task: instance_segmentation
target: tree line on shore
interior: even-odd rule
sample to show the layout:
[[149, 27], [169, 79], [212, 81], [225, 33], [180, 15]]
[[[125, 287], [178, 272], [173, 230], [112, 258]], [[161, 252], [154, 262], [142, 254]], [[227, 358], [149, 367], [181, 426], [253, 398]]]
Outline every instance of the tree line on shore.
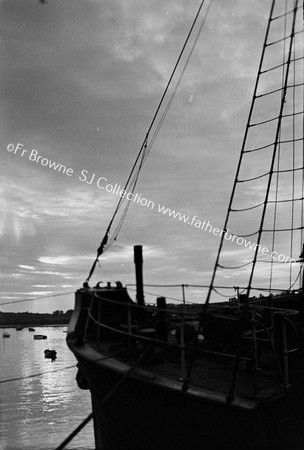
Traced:
[[9, 327], [11, 325], [25, 326], [34, 325], [44, 325], [59, 324], [66, 325], [69, 323], [73, 310], [71, 309], [66, 311], [58, 310], [54, 311], [51, 313], [43, 313], [21, 312], [0, 312], [0, 326], [5, 326]]

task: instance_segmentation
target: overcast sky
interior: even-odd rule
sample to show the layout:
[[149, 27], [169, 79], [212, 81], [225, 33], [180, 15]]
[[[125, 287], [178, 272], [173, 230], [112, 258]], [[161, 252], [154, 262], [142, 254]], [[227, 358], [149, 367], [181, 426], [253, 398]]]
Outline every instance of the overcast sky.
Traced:
[[[1, 82], [1, 214], [0, 218], [1, 248], [1, 303], [74, 291], [85, 281], [119, 197], [98, 187], [108, 185], [124, 185], [200, 3], [192, 0], [51, 0], [44, 7], [34, 0], [0, 0], [2, 49]], [[248, 114], [270, 6], [269, 0], [215, 0], [178, 91], [156, 141], [142, 169], [135, 191], [150, 202], [148, 207], [133, 202], [117, 242], [103, 255], [92, 279], [92, 286], [98, 280], [134, 283], [133, 244], [142, 244], [144, 249], [144, 281], [149, 284], [209, 284], [220, 237], [158, 212], [159, 204], [222, 229]], [[0, 306], [2, 311], [50, 311], [73, 308], [73, 293], [65, 296]], [[190, 298], [198, 299], [198, 289], [189, 291]], [[58, 163], [66, 166], [66, 173], [55, 168]], [[234, 246], [232, 252], [235, 258], [241, 248]], [[164, 295], [177, 295], [177, 291], [165, 291]]]

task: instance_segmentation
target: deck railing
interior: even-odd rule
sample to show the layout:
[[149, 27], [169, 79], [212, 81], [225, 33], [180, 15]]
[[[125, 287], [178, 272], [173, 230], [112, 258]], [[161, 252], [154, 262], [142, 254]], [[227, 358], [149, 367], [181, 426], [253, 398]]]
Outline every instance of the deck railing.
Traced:
[[[231, 358], [240, 363], [234, 365], [233, 371], [238, 372], [244, 364], [251, 368], [253, 374], [254, 394], [258, 395], [258, 381], [259, 375], [263, 370], [261, 358], [262, 351], [267, 347], [272, 355], [272, 373], [281, 378], [284, 389], [290, 387], [291, 373], [290, 359], [292, 354], [298, 351], [297, 328], [297, 311], [254, 304], [247, 306], [245, 311], [238, 305], [229, 305], [227, 312], [221, 307], [217, 308], [215, 304], [211, 306], [205, 316], [198, 310], [198, 306], [183, 304], [178, 306], [166, 305], [164, 299], [158, 300], [158, 304], [141, 306], [131, 302], [123, 302], [108, 298], [95, 290], [91, 290], [90, 299], [83, 307], [86, 311], [86, 320], [84, 324], [84, 340], [96, 342], [97, 346], [101, 345], [103, 341], [111, 340], [121, 343], [127, 355], [143, 348], [149, 344], [156, 350], [164, 355], [173, 349], [180, 353], [180, 371], [179, 378], [184, 380], [187, 372], [187, 364], [196, 340], [196, 358], [203, 358], [207, 354], [222, 358]], [[239, 329], [239, 333], [233, 342], [225, 346], [225, 342], [214, 343], [208, 337], [208, 321], [216, 321], [231, 330]], [[112, 308], [120, 313], [104, 317], [103, 312]], [[245, 352], [240, 351], [242, 346], [246, 348]], [[235, 372], [232, 377], [237, 377]]]

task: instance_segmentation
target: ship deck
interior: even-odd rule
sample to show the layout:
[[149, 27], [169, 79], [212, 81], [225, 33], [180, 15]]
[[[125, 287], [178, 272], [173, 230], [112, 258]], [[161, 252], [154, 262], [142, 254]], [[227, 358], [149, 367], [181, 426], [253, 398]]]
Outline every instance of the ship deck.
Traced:
[[[245, 361], [240, 361], [235, 379], [234, 378], [235, 357], [219, 355], [210, 352], [206, 352], [197, 355], [192, 366], [189, 388], [213, 392], [219, 394], [226, 399], [233, 390], [233, 398], [235, 398], [252, 401], [261, 401], [275, 399], [286, 395], [286, 390], [279, 376], [272, 371], [260, 368], [255, 372], [249, 368]], [[138, 367], [146, 372], [150, 379], [160, 378], [165, 379], [175, 385], [180, 385], [180, 389], [182, 389], [190, 362], [190, 354], [186, 355], [185, 366], [186, 367], [182, 368], [180, 351], [174, 348], [156, 348], [142, 361]], [[118, 343], [117, 341], [98, 343], [94, 341], [88, 341], [87, 344], [100, 354], [110, 359], [124, 364], [128, 367], [132, 367], [138, 359], [142, 350], [127, 351], [125, 344]]]

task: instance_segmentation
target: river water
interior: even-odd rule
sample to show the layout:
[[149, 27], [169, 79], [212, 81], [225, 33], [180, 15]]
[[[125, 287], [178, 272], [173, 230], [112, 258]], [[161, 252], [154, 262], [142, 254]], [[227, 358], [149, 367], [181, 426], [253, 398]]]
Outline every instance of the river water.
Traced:
[[[66, 345], [66, 327], [36, 327], [36, 333], [29, 332], [28, 328], [18, 331], [14, 329], [5, 329], [12, 336], [8, 338], [2, 338], [3, 329], [1, 329], [0, 368], [0, 450], [48, 450], [55, 449], [67, 436], [91, 411], [91, 400], [89, 391], [79, 390], [75, 378], [77, 370], [75, 358]], [[89, 423], [66, 448], [81, 450], [94, 450], [93, 423]], [[49, 359], [44, 359], [44, 351], [48, 348], [57, 350], [57, 359], [53, 362]], [[47, 335], [47, 340], [33, 340], [33, 334], [42, 334]]]

